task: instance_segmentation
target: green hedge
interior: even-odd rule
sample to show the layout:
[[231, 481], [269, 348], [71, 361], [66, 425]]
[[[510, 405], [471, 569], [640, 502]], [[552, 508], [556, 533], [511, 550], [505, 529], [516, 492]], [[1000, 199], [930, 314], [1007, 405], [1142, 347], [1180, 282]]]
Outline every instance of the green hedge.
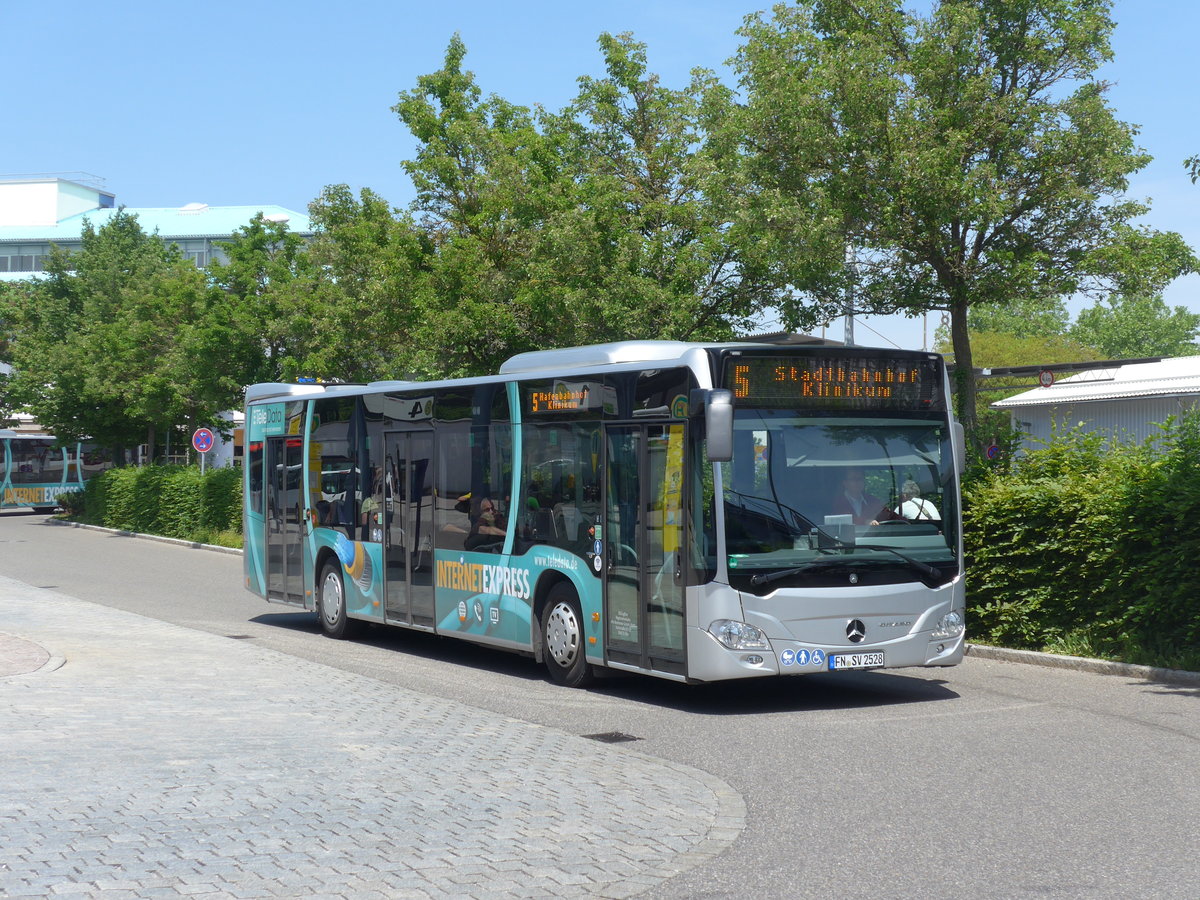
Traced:
[[964, 534], [968, 560], [969, 631], [978, 640], [999, 645], [1200, 670], [1200, 418], [1191, 415], [1164, 425], [1161, 434], [1143, 444], [1107, 444], [1100, 436], [1070, 431], [1015, 462], [1007, 471], [990, 472], [965, 488]]
[[90, 480], [85, 487], [82, 520], [89, 523], [117, 529], [208, 543], [241, 544], [230, 537], [242, 531], [240, 470], [230, 468], [212, 469], [202, 475], [196, 466], [147, 466], [111, 469]]

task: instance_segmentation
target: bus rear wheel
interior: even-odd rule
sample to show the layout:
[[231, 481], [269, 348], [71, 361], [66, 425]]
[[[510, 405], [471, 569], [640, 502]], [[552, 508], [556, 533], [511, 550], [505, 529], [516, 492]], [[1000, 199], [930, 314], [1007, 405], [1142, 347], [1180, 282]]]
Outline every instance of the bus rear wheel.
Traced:
[[582, 687], [592, 680], [593, 672], [585, 657], [585, 639], [583, 621], [577, 596], [572, 588], [564, 584], [558, 584], [551, 590], [544, 609], [541, 622], [543, 657], [552, 680], [561, 685], [569, 687]]
[[331, 561], [323, 567], [319, 584], [317, 612], [322, 631], [327, 636], [334, 639], [342, 639], [348, 636], [349, 620], [347, 615], [344, 585], [338, 565]]

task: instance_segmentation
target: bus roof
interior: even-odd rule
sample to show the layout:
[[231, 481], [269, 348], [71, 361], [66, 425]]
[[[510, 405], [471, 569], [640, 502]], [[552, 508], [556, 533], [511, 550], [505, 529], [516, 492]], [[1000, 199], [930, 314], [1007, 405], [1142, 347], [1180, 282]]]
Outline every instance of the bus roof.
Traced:
[[728, 345], [646, 340], [618, 342], [580, 347], [527, 352], [515, 355], [502, 364], [498, 374], [454, 379], [436, 379], [426, 382], [406, 380], [375, 381], [368, 384], [260, 383], [246, 388], [246, 403], [278, 398], [300, 398], [316, 395], [356, 394], [494, 383], [499, 380], [511, 380], [512, 376], [554, 371], [565, 375], [573, 371], [593, 369], [609, 370], [670, 362], [684, 364], [687, 354], [725, 346], [747, 347], [752, 345], [743, 343]]
[[[435, 379], [425, 382], [406, 380], [375, 381], [368, 384], [354, 383], [320, 384], [261, 383], [249, 386], [246, 391], [246, 404], [276, 398], [300, 398], [323, 394], [329, 396], [485, 384], [509, 380], [516, 376], [555, 372], [565, 377], [588, 371], [611, 371], [672, 363], [683, 365], [699, 363], [694, 354], [707, 354], [714, 351], [759, 349], [779, 351], [792, 348], [797, 350], [819, 348], [830, 351], [845, 349], [852, 352], [872, 348], [845, 348], [838, 342], [802, 335], [781, 334], [756, 336], [740, 341], [718, 342], [693, 342], [662, 340], [634, 340], [521, 353], [512, 356], [501, 365], [498, 374], [451, 379]], [[931, 355], [913, 351], [893, 351], [900, 355]]]
[[677, 341], [634, 340], [568, 348], [526, 352], [515, 355], [502, 364], [498, 373], [502, 375], [552, 370], [606, 366], [624, 363], [638, 363], [672, 361], [681, 359], [687, 352], [702, 345]]

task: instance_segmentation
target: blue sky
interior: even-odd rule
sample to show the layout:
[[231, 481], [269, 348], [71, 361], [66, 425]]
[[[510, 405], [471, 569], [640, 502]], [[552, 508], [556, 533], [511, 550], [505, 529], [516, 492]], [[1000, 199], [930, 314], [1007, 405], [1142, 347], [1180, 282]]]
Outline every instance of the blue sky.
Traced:
[[[469, 50], [466, 62], [484, 91], [521, 104], [559, 109], [574, 96], [579, 75], [603, 73], [595, 38], [602, 32], [630, 32], [648, 44], [650, 66], [669, 86], [682, 87], [694, 66], [721, 70], [740, 42], [735, 33], [745, 16], [767, 5], [728, 0], [619, 0], [597, 4], [541, 0], [430, 2], [347, 0], [341, 3], [210, 0], [203, 4], [66, 0], [46, 6], [4, 4], [5, 44], [0, 69], [8, 101], [0, 132], [0, 175], [76, 172], [93, 173], [126, 206], [278, 204], [301, 211], [329, 183], [371, 188], [395, 205], [406, 206], [414, 194], [400, 163], [413, 154], [413, 141], [390, 108], [418, 76], [438, 69], [451, 34], [460, 32]], [[1118, 117], [1141, 126], [1140, 145], [1156, 158], [1132, 183], [1130, 195], [1153, 200], [1147, 225], [1180, 233], [1200, 249], [1200, 185], [1192, 186], [1180, 162], [1200, 150], [1200, 94], [1195, 88], [1200, 5], [1193, 0], [1116, 0], [1115, 60], [1104, 72]], [[937, 323], [889, 318], [858, 320], [857, 342], [920, 348]], [[1167, 292], [1167, 301], [1200, 312], [1200, 274], [1177, 281]], [[843, 326], [835, 322], [827, 334], [840, 339]]]

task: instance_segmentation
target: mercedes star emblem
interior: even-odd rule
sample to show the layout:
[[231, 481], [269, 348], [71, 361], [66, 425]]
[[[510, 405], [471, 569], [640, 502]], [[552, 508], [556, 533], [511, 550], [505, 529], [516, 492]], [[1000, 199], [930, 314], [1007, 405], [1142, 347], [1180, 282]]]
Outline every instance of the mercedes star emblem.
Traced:
[[850, 621], [846, 628], [846, 632], [847, 636], [851, 642], [858, 643], [863, 641], [866, 635], [865, 624], [860, 620], [856, 619]]

